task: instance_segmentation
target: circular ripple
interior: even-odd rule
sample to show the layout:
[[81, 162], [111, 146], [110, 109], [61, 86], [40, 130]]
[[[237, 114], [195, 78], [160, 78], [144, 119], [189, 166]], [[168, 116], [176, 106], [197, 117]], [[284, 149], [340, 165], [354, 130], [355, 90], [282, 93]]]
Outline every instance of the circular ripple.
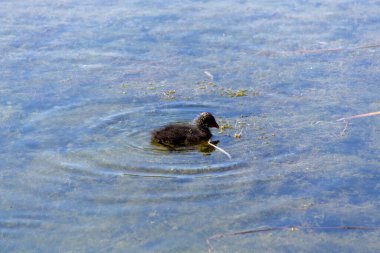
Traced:
[[150, 135], [152, 130], [170, 122], [189, 122], [199, 113], [205, 111], [216, 111], [219, 109], [211, 105], [200, 105], [177, 103], [169, 106], [157, 106], [153, 105], [140, 107], [114, 114], [99, 120], [96, 124], [91, 127], [93, 134], [107, 137], [107, 142], [94, 149], [88, 150], [85, 155], [89, 159], [93, 161], [99, 167], [103, 169], [108, 168], [112, 169], [116, 173], [120, 173], [132, 175], [155, 176], [184, 176], [188, 175], [197, 176], [208, 176], [220, 174], [237, 170], [241, 164], [241, 161], [234, 159], [230, 160], [223, 154], [208, 146], [199, 146], [182, 148], [177, 150], [169, 150], [164, 147], [153, 145], [150, 141]]
[[98, 102], [90, 101], [85, 103], [62, 107], [58, 107], [32, 116], [24, 130], [26, 142], [33, 142], [33, 147], [40, 147], [46, 150], [54, 151], [59, 150], [67, 158], [60, 161], [63, 166], [80, 173], [101, 173], [117, 175], [180, 177], [202, 177], [219, 176], [229, 174], [241, 173], [243, 161], [239, 147], [244, 141], [236, 141], [232, 137], [215, 132], [214, 139], [220, 140], [219, 146], [231, 153], [233, 159], [228, 159], [224, 154], [207, 145], [182, 148], [175, 150], [170, 150], [161, 146], [153, 145], [150, 140], [152, 131], [168, 123], [177, 122], [191, 122], [200, 112], [209, 111], [215, 114], [217, 119], [229, 110], [219, 105], [208, 104], [178, 103], [163, 104], [153, 103], [138, 106], [126, 104], [121, 101], [102, 101]]

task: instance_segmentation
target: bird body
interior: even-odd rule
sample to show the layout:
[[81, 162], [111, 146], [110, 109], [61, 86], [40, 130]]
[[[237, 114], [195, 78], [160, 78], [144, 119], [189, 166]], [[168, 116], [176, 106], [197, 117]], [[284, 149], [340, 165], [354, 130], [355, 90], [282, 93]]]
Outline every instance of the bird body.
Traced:
[[212, 127], [219, 128], [219, 127], [211, 113], [206, 112], [202, 113], [195, 119], [194, 124], [170, 124], [152, 132], [152, 142], [158, 143], [167, 146], [186, 146], [199, 144], [202, 142], [210, 140], [212, 134], [209, 128]]

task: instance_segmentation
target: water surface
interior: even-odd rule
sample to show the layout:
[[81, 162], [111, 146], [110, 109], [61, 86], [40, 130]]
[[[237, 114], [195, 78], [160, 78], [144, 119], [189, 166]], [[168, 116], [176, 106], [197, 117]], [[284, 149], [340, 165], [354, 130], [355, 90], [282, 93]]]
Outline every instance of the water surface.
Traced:
[[[351, 120], [344, 133], [345, 123], [335, 121], [342, 117], [380, 110], [380, 51], [378, 34], [380, 6], [376, 1], [297, 1], [280, 3], [272, 1], [167, 1], [160, 3], [141, 1], [58, 1], [3, 1], [0, 13], [0, 66], [0, 159], [0, 240], [3, 252], [156, 252], [375, 252], [379, 250], [380, 203], [379, 199], [380, 159], [379, 116]], [[211, 111], [225, 129], [213, 132], [219, 146], [231, 153], [232, 159], [217, 151], [193, 148], [174, 152], [150, 144], [150, 131], [169, 122], [189, 122], [202, 111]], [[295, 230], [287, 229], [238, 235], [230, 233], [261, 228], [292, 227], [306, 228]], [[343, 226], [360, 226], [373, 229], [337, 229]]]

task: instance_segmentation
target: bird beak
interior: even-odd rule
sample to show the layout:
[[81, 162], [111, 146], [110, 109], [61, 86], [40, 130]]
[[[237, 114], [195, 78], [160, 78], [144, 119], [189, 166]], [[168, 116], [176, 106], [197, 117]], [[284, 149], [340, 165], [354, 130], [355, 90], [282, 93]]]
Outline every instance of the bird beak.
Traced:
[[219, 125], [215, 122], [216, 123], [212, 125], [212, 127], [219, 128]]

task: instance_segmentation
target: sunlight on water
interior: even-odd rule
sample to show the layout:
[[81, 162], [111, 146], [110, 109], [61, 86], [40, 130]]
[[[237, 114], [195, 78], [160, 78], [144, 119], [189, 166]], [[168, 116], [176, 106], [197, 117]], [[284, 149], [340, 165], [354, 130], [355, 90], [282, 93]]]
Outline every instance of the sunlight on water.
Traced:
[[[0, 171], [0, 241], [4, 252], [111, 252], [379, 252], [379, 199], [380, 159], [379, 114], [337, 122], [339, 118], [380, 111], [379, 85], [380, 43], [378, 35], [380, 5], [372, 1], [298, 1], [278, 3], [269, 1], [173, 1], [157, 2], [137, 1], [54, 2], [40, 0], [31, 2], [3, 1], [0, 13], [0, 50], [2, 54], [0, 61], [0, 157], [2, 164]], [[151, 131], [168, 123], [190, 122], [202, 111], [212, 112], [221, 128], [213, 130], [213, 138], [233, 159], [207, 145], [171, 150], [150, 143]]]

